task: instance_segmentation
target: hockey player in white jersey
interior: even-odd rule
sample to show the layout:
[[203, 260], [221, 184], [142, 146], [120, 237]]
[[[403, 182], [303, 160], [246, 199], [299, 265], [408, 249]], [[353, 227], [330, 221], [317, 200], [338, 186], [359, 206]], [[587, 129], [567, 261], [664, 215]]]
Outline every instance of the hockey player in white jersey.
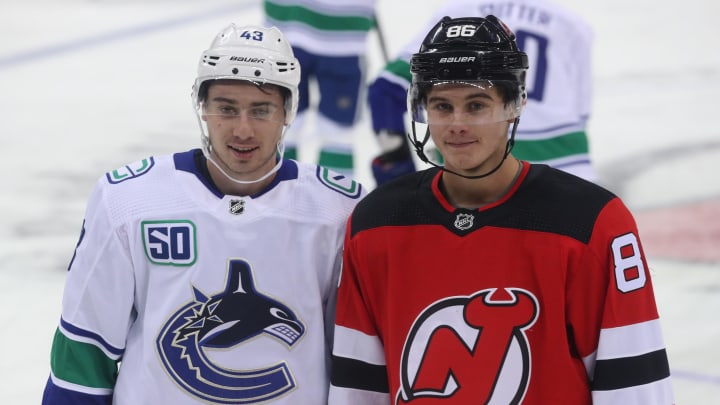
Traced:
[[527, 74], [528, 97], [522, 120], [523, 124], [516, 132], [513, 153], [517, 158], [534, 163], [544, 163], [594, 182], [597, 178], [590, 159], [590, 151], [586, 128], [590, 116], [592, 93], [591, 58], [593, 35], [591, 27], [576, 13], [549, 0], [451, 0], [437, 10], [424, 29], [420, 30], [395, 59], [388, 63], [368, 88], [368, 97], [373, 129], [377, 135], [382, 154], [373, 160], [372, 169], [377, 183], [381, 184], [401, 175], [415, 171], [415, 166], [406, 137], [406, 96], [410, 81], [409, 58], [418, 48], [428, 30], [444, 16], [459, 17], [483, 17], [490, 14], [497, 16], [516, 33], [518, 46], [527, 53], [531, 64]]
[[52, 346], [51, 371], [42, 400], [45, 405], [82, 404], [318, 404], [327, 403], [329, 338], [334, 319], [334, 305], [346, 218], [365, 192], [358, 183], [322, 168], [283, 159], [283, 134], [296, 115], [300, 67], [282, 33], [276, 28], [231, 25], [222, 30], [201, 57], [192, 96], [201, 129], [202, 148], [165, 156], [152, 156], [109, 172], [99, 179], [89, 199], [80, 238], [68, 269], [60, 321]]

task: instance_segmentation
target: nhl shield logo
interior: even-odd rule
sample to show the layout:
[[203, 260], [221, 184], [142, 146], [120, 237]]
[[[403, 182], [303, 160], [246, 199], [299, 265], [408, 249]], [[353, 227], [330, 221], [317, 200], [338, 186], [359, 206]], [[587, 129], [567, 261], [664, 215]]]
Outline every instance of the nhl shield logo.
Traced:
[[243, 200], [231, 199], [229, 205], [229, 212], [234, 215], [238, 215], [243, 213], [245, 208], [245, 201]]
[[462, 231], [470, 229], [473, 225], [474, 221], [474, 216], [470, 214], [459, 213], [455, 220], [454, 225], [457, 229]]

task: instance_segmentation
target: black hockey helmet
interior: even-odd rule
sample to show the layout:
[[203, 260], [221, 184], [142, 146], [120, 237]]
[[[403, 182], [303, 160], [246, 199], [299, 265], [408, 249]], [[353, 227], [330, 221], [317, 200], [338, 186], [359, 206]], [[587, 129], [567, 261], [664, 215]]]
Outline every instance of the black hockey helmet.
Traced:
[[[411, 61], [412, 84], [411, 89], [415, 90], [415, 97], [421, 100], [429, 87], [440, 82], [469, 82], [482, 80], [510, 82], [517, 90], [510, 96], [526, 98], [525, 77], [528, 66], [528, 59], [526, 54], [518, 49], [513, 32], [493, 14], [486, 17], [467, 17], [457, 18], [443, 17], [427, 35], [417, 53], [413, 54]], [[411, 91], [409, 96], [413, 96]]]

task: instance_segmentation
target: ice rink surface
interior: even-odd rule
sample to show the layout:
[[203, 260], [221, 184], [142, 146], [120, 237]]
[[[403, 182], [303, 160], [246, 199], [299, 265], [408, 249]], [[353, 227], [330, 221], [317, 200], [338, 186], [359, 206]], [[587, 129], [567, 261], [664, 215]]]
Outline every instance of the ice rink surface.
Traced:
[[[199, 145], [198, 131], [189, 96], [199, 54], [223, 26], [232, 21], [242, 24], [261, 23], [260, 1], [180, 0], [0, 0], [0, 124], [0, 170], [3, 189], [0, 207], [0, 322], [8, 328], [0, 338], [0, 404], [38, 404], [49, 369], [49, 348], [59, 315], [64, 275], [80, 230], [85, 203], [94, 181], [105, 172], [151, 155], [180, 151]], [[647, 0], [579, 2], [562, 0], [587, 18], [595, 30], [594, 68], [595, 86], [594, 107], [590, 125], [592, 155], [598, 169], [601, 183], [622, 197], [636, 215], [650, 265], [673, 372], [678, 404], [720, 404], [720, 212], [720, 183], [716, 166], [720, 159], [720, 128], [717, 124], [720, 88], [720, 54], [715, 43], [720, 36], [720, 3], [709, 0], [690, 0], [674, 3]], [[380, 17], [391, 53], [399, 49], [424, 23], [441, 1], [415, 0], [411, 11], [403, 8], [407, 2], [380, 0]], [[368, 162], [377, 150], [365, 117], [357, 130], [357, 179], [373, 188]], [[368, 71], [371, 76], [382, 63], [374, 36]]]

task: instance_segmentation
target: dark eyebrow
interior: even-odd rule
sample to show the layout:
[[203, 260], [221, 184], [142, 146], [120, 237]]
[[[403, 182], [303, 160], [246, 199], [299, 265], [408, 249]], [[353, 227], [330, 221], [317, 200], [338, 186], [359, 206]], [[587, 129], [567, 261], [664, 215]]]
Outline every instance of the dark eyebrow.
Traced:
[[[219, 97], [215, 97], [210, 101], [235, 105], [239, 103], [236, 100], [224, 97], [218, 96]], [[260, 102], [254, 102], [250, 103], [250, 106], [254, 107], [263, 106], [275, 106], [275, 103], [268, 101], [262, 101]]]
[[[465, 100], [469, 100], [477, 98], [483, 98], [488, 100], [493, 101], [492, 97], [486, 93], [482, 92], [477, 92], [479, 93], [472, 93], [465, 97]], [[428, 99], [428, 103], [442, 101], [447, 101], [448, 99], [444, 97], [438, 96], [432, 96]]]
[[237, 104], [237, 101], [232, 99], [227, 98], [218, 96], [219, 97], [214, 97], [211, 101], [215, 102], [231, 104]]

